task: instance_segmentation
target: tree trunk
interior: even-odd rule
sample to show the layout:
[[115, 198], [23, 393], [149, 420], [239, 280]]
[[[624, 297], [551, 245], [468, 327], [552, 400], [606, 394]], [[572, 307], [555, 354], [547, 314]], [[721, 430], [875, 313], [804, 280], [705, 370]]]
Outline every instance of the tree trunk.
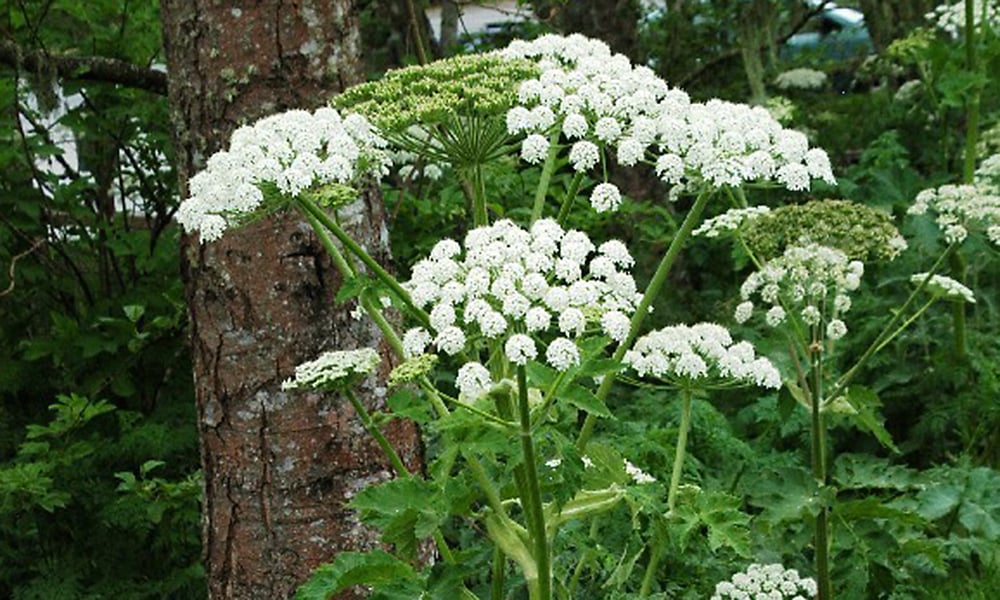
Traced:
[[458, 29], [461, 13], [460, 8], [456, 0], [442, 0], [441, 4], [440, 27], [440, 36], [439, 45], [443, 56], [450, 56], [454, 54], [457, 48], [458, 36]]
[[860, 6], [865, 16], [865, 20], [875, 48], [881, 55], [892, 41], [907, 34], [915, 27], [921, 25], [926, 25], [925, 14], [939, 4], [939, 0], [898, 0], [891, 2], [872, 0], [860, 0]]
[[[345, 507], [346, 499], [368, 484], [391, 476], [378, 447], [368, 439], [348, 403], [332, 395], [284, 393], [279, 386], [298, 365], [325, 350], [384, 345], [373, 325], [350, 318], [351, 307], [332, 303], [341, 279], [307, 224], [296, 214], [282, 214], [230, 232], [217, 242], [202, 245], [192, 236], [182, 241], [182, 270], [190, 317], [204, 477], [203, 544], [211, 599], [287, 599], [318, 564], [328, 561], [340, 550], [370, 547], [377, 540]], [[352, 0], [303, 0], [293, 3], [270, 0], [234, 5], [203, 0], [161, 0], [161, 6], [181, 194], [186, 194], [187, 182], [213, 152], [223, 148], [235, 127], [290, 107], [313, 108], [360, 78], [358, 18]], [[382, 202], [374, 192], [341, 210], [341, 219], [372, 253], [384, 260], [388, 258]], [[412, 469], [420, 465], [419, 439], [415, 428], [394, 422], [385, 432]], [[359, 391], [367, 404], [377, 408], [385, 391], [371, 380]]]

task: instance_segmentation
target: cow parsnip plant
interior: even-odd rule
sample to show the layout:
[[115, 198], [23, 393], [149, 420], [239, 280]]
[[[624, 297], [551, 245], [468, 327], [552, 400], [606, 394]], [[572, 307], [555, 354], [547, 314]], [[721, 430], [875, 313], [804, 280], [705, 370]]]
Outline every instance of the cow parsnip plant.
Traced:
[[[177, 219], [208, 244], [248, 218], [282, 208], [301, 210], [345, 277], [349, 293], [381, 330], [400, 364], [392, 371], [388, 415], [371, 415], [350, 389], [381, 360], [373, 349], [334, 349], [290, 373], [285, 389], [315, 388], [344, 394], [397, 470], [396, 479], [361, 491], [351, 502], [363, 520], [381, 529], [393, 552], [344, 553], [319, 570], [298, 596], [321, 599], [353, 585], [366, 585], [379, 598], [506, 596], [518, 587], [534, 600], [592, 595], [645, 597], [670, 586], [658, 567], [664, 553], [706, 530], [712, 551], [729, 551], [728, 573], [742, 570], [752, 560], [746, 516], [734, 497], [682, 482], [692, 400], [738, 386], [750, 394], [786, 386], [810, 414], [816, 488], [829, 491], [824, 414], [838, 410], [891, 446], [871, 398], [848, 387], [856, 367], [833, 368], [836, 342], [850, 332], [845, 317], [864, 271], [860, 258], [891, 258], [906, 246], [888, 220], [846, 204], [832, 210], [838, 217], [817, 240], [792, 231], [800, 222], [748, 204], [748, 190], [761, 187], [808, 190], [814, 180], [836, 183], [826, 153], [773, 119], [765, 109], [714, 100], [701, 104], [593, 39], [547, 36], [531, 42], [517, 41], [501, 52], [405, 69], [336, 98], [336, 108], [281, 113], [236, 131], [228, 150], [218, 153], [191, 182], [191, 193]], [[678, 324], [644, 333], [644, 321], [708, 203], [731, 203], [737, 210], [700, 227], [698, 232], [734, 233], [759, 269], [744, 285], [735, 321], [744, 323], [765, 305], [765, 322], [788, 340], [797, 370], [786, 374], [720, 323]], [[337, 215], [360, 185], [388, 174], [396, 152], [405, 150], [411, 173], [433, 163], [435, 176], [456, 177], [468, 201], [468, 222], [456, 224], [456, 238], [443, 237], [413, 266], [408, 281], [397, 281], [342, 229]], [[638, 286], [633, 255], [621, 240], [597, 238], [568, 226], [568, 216], [581, 210], [616, 212], [625, 199], [607, 173], [610, 159], [622, 167], [648, 168], [670, 188], [669, 199], [694, 199], [644, 289]], [[617, 382], [668, 390], [680, 398], [681, 421], [669, 484], [658, 481], [616, 448], [592, 440], [600, 420], [614, 418], [607, 402]], [[814, 582], [778, 565], [752, 567], [715, 587], [718, 598], [761, 587], [773, 597], [832, 597], [827, 514], [837, 495], [822, 491], [816, 501]], [[378, 428], [387, 417], [416, 419], [433, 440], [434, 456], [426, 475], [408, 472]], [[489, 178], [527, 168], [540, 169], [537, 187], [529, 197], [490, 196]], [[772, 256], [757, 255], [740, 232], [752, 222], [767, 218], [787, 220]], [[909, 301], [891, 318], [861, 363], [913, 320]], [[581, 530], [595, 541], [603, 530], [626, 539], [621, 557], [579, 544]], [[917, 290], [937, 290], [930, 300], [950, 296], [936, 273], [940, 260], [917, 280]], [[418, 567], [418, 548], [430, 538], [441, 563]], [[859, 255], [836, 246], [839, 239], [882, 245]], [[601, 592], [584, 588], [585, 572], [608, 571]], [[493, 547], [488, 574], [476, 571], [484, 538]], [[383, 314], [388, 306], [403, 313], [403, 328]], [[560, 169], [571, 176], [566, 187], [551, 185]]]

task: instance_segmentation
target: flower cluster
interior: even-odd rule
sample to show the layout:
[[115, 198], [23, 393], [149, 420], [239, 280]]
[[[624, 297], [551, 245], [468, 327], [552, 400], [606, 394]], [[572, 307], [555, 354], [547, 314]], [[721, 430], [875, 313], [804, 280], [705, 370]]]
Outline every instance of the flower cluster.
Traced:
[[[971, 289], [950, 277], [936, 274], [931, 276], [926, 285], [927, 289], [933, 294], [949, 298], [961, 300], [970, 303], [976, 303], [975, 295]], [[911, 276], [911, 282], [919, 284], [928, 278], [929, 273], [924, 272], [915, 274]]]
[[[626, 459], [623, 459], [624, 471], [632, 480], [635, 484], [642, 485], [657, 482], [656, 478], [641, 469]], [[554, 469], [560, 467], [562, 463], [562, 458], [554, 458], [545, 462], [546, 466]], [[593, 461], [588, 456], [584, 455], [581, 460], [585, 468], [589, 469], [595, 466]]]
[[746, 571], [735, 574], [730, 580], [718, 583], [710, 600], [804, 600], [815, 597], [818, 591], [816, 582], [811, 578], [801, 578], [795, 569], [785, 569], [781, 564], [771, 564], [767, 565], [751, 564]]
[[743, 224], [771, 212], [769, 207], [761, 205], [738, 209], [731, 209], [715, 217], [708, 219], [691, 233], [695, 236], [703, 236], [707, 238], [715, 238], [730, 232], [738, 230]]
[[976, 183], [982, 186], [993, 186], [994, 189], [1000, 189], [1000, 154], [993, 154], [983, 160], [975, 171], [975, 179]]
[[794, 246], [787, 249], [783, 255], [768, 262], [760, 270], [750, 275], [741, 286], [742, 303], [736, 307], [735, 319], [742, 324], [751, 317], [754, 307], [751, 298], [756, 295], [765, 304], [770, 306], [765, 315], [766, 324], [776, 328], [787, 320], [787, 310], [797, 310], [800, 321], [814, 329], [826, 323], [825, 335], [835, 341], [847, 333], [846, 324], [838, 317], [850, 309], [851, 301], [846, 293], [858, 289], [864, 268], [860, 261], [852, 261], [840, 250], [815, 244], [804, 246]]
[[795, 68], [781, 73], [774, 79], [774, 85], [781, 90], [797, 89], [804, 90], [814, 90], [823, 88], [827, 82], [827, 76], [824, 72], [806, 68]]
[[206, 168], [189, 180], [189, 198], [182, 203], [176, 214], [177, 221], [188, 231], [198, 231], [202, 242], [213, 241], [221, 237], [232, 221], [256, 210], [266, 201], [262, 184], [272, 184], [283, 195], [295, 196], [314, 186], [335, 183], [348, 183], [365, 173], [383, 174], [388, 160], [383, 148], [385, 143], [362, 115], [352, 115], [342, 118], [336, 110], [321, 108], [313, 112], [294, 110], [270, 116], [236, 130], [231, 137], [229, 149], [217, 152], [208, 159]]
[[765, 261], [778, 256], [789, 246], [800, 246], [814, 243], [835, 248], [845, 253], [849, 258], [863, 260], [894, 260], [908, 245], [894, 224], [891, 214], [857, 203], [838, 200], [817, 200], [798, 205], [787, 205], [763, 214], [745, 224], [739, 231], [747, 246], [756, 256]]
[[[954, 39], [958, 39], [965, 28], [966, 22], [965, 14], [966, 6], [966, 0], [960, 0], [953, 4], [947, 2], [940, 5], [925, 15], [926, 19], [931, 22], [934, 26]], [[984, 21], [990, 29], [997, 30], [1000, 26], [1000, 7], [993, 0], [973, 0], [973, 6], [974, 22], [976, 26], [982, 27]]]
[[[603, 152], [614, 150], [618, 163], [629, 167], [642, 161], [652, 163], [660, 179], [672, 184], [706, 182], [714, 186], [737, 186], [747, 182], [774, 180], [790, 190], [807, 190], [814, 177], [835, 184], [828, 157], [822, 149], [810, 149], [804, 133], [785, 129], [763, 108], [712, 100], [705, 103], [692, 103], [686, 93], [670, 87], [645, 66], [633, 66], [625, 56], [612, 54], [604, 43], [577, 35], [565, 37], [547, 35], [530, 42], [517, 40], [501, 52], [506, 58], [536, 60], [542, 74], [520, 84], [519, 103], [506, 114], [509, 133], [527, 135], [522, 146], [522, 157], [529, 162], [538, 162], [548, 153], [550, 132], [559, 131], [569, 144], [568, 161], [577, 172], [589, 172], [602, 162]], [[592, 201], [599, 210], [616, 208], [616, 202], [607, 202], [608, 188], [601, 189], [601, 203]]]
[[948, 184], [935, 189], [928, 189], [921, 191], [908, 211], [909, 214], [921, 215], [930, 212], [936, 213], [936, 222], [943, 232], [945, 241], [949, 243], [960, 243], [965, 240], [971, 227], [985, 230], [987, 237], [994, 244], [1000, 247], [1000, 194], [990, 185], [956, 185]]
[[915, 104], [923, 92], [924, 84], [921, 80], [917, 79], [907, 81], [900, 85], [893, 97], [893, 101], [898, 104], [907, 105]]
[[389, 71], [379, 80], [354, 86], [333, 98], [334, 105], [342, 110], [363, 114], [385, 133], [404, 130], [413, 126], [424, 126], [474, 116], [501, 116], [516, 102], [518, 85], [521, 81], [537, 75], [537, 67], [526, 61], [509, 61], [492, 54], [458, 56], [436, 61], [426, 65], [413, 66]]
[[638, 339], [633, 348], [624, 355], [624, 363], [636, 371], [640, 377], [651, 376], [663, 380], [677, 383], [695, 380], [710, 380], [714, 383], [754, 384], [759, 386], [776, 389], [781, 386], [781, 375], [768, 359], [755, 356], [755, 350], [749, 342], [734, 343], [729, 331], [720, 325], [709, 323], [701, 323], [692, 326], [680, 325], [667, 327], [647, 334]]
[[[436, 244], [429, 257], [415, 264], [410, 281], [404, 284], [417, 307], [429, 307], [430, 331], [419, 326], [404, 333], [404, 351], [411, 356], [422, 354], [432, 342], [438, 351], [453, 355], [465, 352], [470, 339], [476, 338], [501, 342], [508, 362], [521, 366], [540, 355], [536, 340], [553, 333], [556, 337], [547, 343], [544, 360], [560, 372], [580, 363], [580, 351], [574, 341], [593, 325], [619, 343], [628, 335], [631, 316], [640, 298], [629, 270], [634, 261], [622, 242], [611, 240], [596, 247], [584, 232], [564, 229], [553, 220], [537, 220], [528, 231], [506, 219], [468, 232], [463, 245], [447, 239]], [[489, 373], [479, 363], [469, 363], [459, 373], [459, 387], [475, 398], [489, 384]]]
[[295, 369], [295, 376], [283, 382], [281, 386], [283, 390], [298, 389], [318, 389], [322, 390], [339, 389], [349, 385], [357, 379], [373, 372], [380, 362], [379, 354], [371, 347], [354, 350], [325, 352], [314, 360], [298, 365]]

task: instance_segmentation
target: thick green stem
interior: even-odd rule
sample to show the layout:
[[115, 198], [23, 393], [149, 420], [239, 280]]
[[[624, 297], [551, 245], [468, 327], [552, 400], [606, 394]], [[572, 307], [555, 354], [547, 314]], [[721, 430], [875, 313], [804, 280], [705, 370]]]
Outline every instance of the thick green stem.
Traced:
[[[395, 330], [385, 317], [379, 305], [366, 293], [362, 293], [360, 300], [365, 311], [373, 320], [397, 356], [402, 359], [404, 353], [402, 343]], [[319, 238], [321, 243], [330, 255], [339, 272], [345, 277], [354, 277], [356, 273], [354, 269], [333, 242], [326, 230], [316, 218], [310, 213], [306, 212], [305, 215]]]
[[494, 549], [492, 568], [491, 589], [491, 600], [504, 600], [506, 557], [500, 548], [495, 546]]
[[[955, 358], [961, 360], [966, 356], [967, 344], [966, 308], [964, 302], [955, 302], [952, 308], [953, 336]], [[952, 278], [961, 283], [964, 283], [966, 277], [967, 265], [965, 260], [960, 251], [956, 250], [949, 258], [949, 265]]]
[[[638, 336], [642, 324], [648, 313], [654, 299], [658, 297], [670, 271], [681, 250], [686, 243], [712, 193], [708, 187], [699, 194], [670, 244], [651, 280], [632, 318], [628, 336], [617, 348], [612, 358], [616, 361], [621, 361], [627, 351]], [[593, 414], [588, 414], [576, 442], [577, 449], [581, 452], [586, 448], [597, 421]], [[601, 401], [606, 400], [614, 383], [614, 376], [604, 376], [596, 394]]]
[[518, 393], [518, 403], [521, 426], [520, 435], [523, 455], [528, 496], [521, 499], [525, 506], [530, 505], [532, 510], [528, 511], [532, 522], [528, 524], [534, 546], [534, 556], [538, 570], [538, 584], [539, 600], [550, 600], [552, 593], [551, 585], [552, 577], [550, 562], [550, 551], [537, 473], [536, 462], [531, 429], [530, 409], [527, 384], [526, 369], [520, 365], [517, 369]]
[[817, 577], [818, 591], [817, 600], [831, 600], [832, 596], [829, 568], [829, 554], [828, 521], [829, 509], [824, 498], [827, 481], [827, 461], [825, 443], [825, 425], [822, 412], [822, 369], [822, 349], [820, 345], [813, 345], [811, 365], [811, 436], [812, 440], [811, 457], [813, 474], [820, 494], [820, 504], [815, 524], [814, 539], [815, 552], [814, 561]]
[[652, 584], [655, 579], [656, 574], [662, 554], [661, 544], [651, 543], [649, 547], [649, 560], [647, 564], [646, 569], [641, 585], [639, 595], [642, 599], [648, 596], [652, 588]]
[[463, 178], [463, 189], [467, 197], [471, 198], [474, 227], [482, 227], [488, 225], [489, 220], [485, 192], [485, 183], [480, 166], [476, 165], [470, 169], [471, 179]]
[[345, 392], [349, 400], [369, 434], [374, 438], [387, 457], [399, 476], [409, 478], [410, 474], [402, 460], [374, 422], [367, 410], [352, 390], [348, 388]]
[[676, 505], [676, 498], [683, 469], [683, 464], [685, 459], [687, 438], [691, 420], [691, 405], [692, 403], [690, 390], [684, 389], [682, 392], [682, 406], [680, 426], [675, 451], [675, 455], [672, 472], [670, 485], [668, 493], [668, 514], [672, 513]]
[[548, 191], [550, 181], [555, 169], [555, 164], [559, 148], [558, 141], [560, 133], [560, 128], [554, 128], [549, 139], [549, 148], [534, 198], [533, 206], [530, 220], [531, 224], [540, 219], [544, 210], [545, 201]]
[[582, 172], [578, 172], [574, 176], [561, 205], [560, 210], [557, 217], [557, 221], [560, 225], [564, 225], [574, 202], [582, 182], [584, 176]]
[[300, 197], [298, 201], [303, 210], [321, 224], [324, 228], [335, 236], [348, 251], [359, 259], [377, 278], [389, 288], [392, 292], [406, 307], [411, 314], [425, 327], [429, 328], [429, 317], [425, 312], [414, 305], [411, 298], [394, 277], [390, 274], [341, 228], [339, 224], [310, 200]]

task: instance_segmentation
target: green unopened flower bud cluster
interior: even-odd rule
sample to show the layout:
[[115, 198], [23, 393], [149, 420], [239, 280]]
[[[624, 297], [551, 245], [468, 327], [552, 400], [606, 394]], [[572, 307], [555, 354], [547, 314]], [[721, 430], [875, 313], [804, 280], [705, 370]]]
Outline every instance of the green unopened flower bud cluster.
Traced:
[[508, 60], [494, 54], [453, 57], [422, 66], [414, 66], [388, 72], [381, 80], [352, 87], [332, 100], [333, 105], [346, 112], [356, 112], [367, 117], [383, 132], [403, 131], [413, 125], [425, 125], [444, 122], [463, 117], [503, 115], [517, 101], [517, 92], [520, 82], [538, 75], [538, 68], [526, 60]]
[[815, 244], [831, 247], [841, 251], [849, 258], [863, 261], [878, 260], [892, 260], [908, 246], [893, 223], [890, 214], [856, 203], [834, 200], [818, 200], [799, 205], [783, 206], [755, 218], [744, 227], [743, 235], [749, 249], [764, 261], [782, 254], [787, 247]]

